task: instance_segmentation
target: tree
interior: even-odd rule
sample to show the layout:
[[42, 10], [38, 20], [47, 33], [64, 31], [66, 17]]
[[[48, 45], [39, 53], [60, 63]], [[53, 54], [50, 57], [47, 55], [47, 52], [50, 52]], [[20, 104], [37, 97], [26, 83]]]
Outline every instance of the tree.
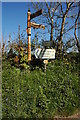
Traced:
[[58, 42], [58, 50], [61, 51], [62, 49], [62, 38], [64, 30], [65, 20], [68, 12], [70, 8], [73, 3], [74, 2], [70, 3], [71, 2], [67, 3], [66, 2], [66, 7], [67, 5], [65, 12], [63, 12], [61, 3], [60, 6], [61, 4], [61, 10], [63, 14], [62, 18], [62, 22], [61, 26], [60, 35]]
[[[53, 21], [54, 13], [57, 9], [59, 7], [59, 3], [58, 2], [53, 4], [52, 2], [49, 4], [46, 1], [45, 3], [36, 3], [36, 4], [33, 3], [33, 7], [34, 9], [39, 10], [39, 9], [43, 9], [43, 17], [41, 19], [43, 23], [47, 23], [45, 24], [45, 27], [47, 27], [48, 28], [48, 32], [50, 32], [50, 41], [53, 41], [54, 21]], [[54, 11], [52, 12], [51, 8], [54, 7]], [[45, 19], [46, 17], [47, 19]], [[45, 8], [45, 7], [47, 7]], [[47, 8], [47, 9], [46, 8]], [[45, 34], [45, 33], [44, 34]]]
[[[50, 33], [50, 40], [53, 41], [54, 41], [56, 49], [58, 50], [56, 51], [62, 51], [63, 43], [65, 43], [69, 40], [68, 39], [72, 39], [70, 35], [70, 38], [67, 37], [67, 40], [66, 42], [63, 41], [63, 37], [67, 35], [65, 34], [68, 34], [71, 30], [75, 28], [75, 23], [74, 21], [76, 17], [76, 13], [77, 15], [76, 11], [79, 6], [78, 3], [74, 2], [65, 2], [67, 3], [59, 2], [48, 2], [48, 4], [45, 0], [45, 3], [36, 3], [34, 4], [33, 2], [33, 8], [35, 8], [37, 10], [41, 9], [42, 7], [43, 11], [43, 18], [42, 22], [47, 24], [46, 25], [46, 26], [48, 30], [48, 33]], [[72, 22], [71, 26], [69, 23], [69, 22], [71, 18]], [[73, 11], [74, 9], [74, 13]]]
[[[75, 21], [75, 28], [74, 33], [76, 41], [76, 45], [78, 49], [79, 53], [80, 51], [80, 45], [79, 40], [76, 34], [77, 24], [80, 24], [78, 23], [79, 21], [78, 22], [80, 15], [80, 9], [79, 9], [77, 17]], [[80, 29], [80, 28], [79, 27], [79, 29]]]
[[[52, 3], [50, 5], [50, 7], [48, 5], [46, 1], [46, 5], [48, 10], [49, 18], [50, 18], [50, 22], [49, 23], [51, 27], [51, 32], [50, 32], [50, 41], [53, 41], [53, 28], [54, 28], [53, 17], [54, 17], [54, 13], [59, 6], [60, 4], [59, 3], [55, 4], [55, 8], [54, 8], [54, 11], [51, 13], [50, 8]], [[52, 15], [51, 14], [52, 14]]]

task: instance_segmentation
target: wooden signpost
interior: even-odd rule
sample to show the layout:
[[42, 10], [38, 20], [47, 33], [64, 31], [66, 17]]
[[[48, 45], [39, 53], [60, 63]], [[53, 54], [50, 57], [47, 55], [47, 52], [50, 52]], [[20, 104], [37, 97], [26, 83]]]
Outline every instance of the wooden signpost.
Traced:
[[[45, 28], [45, 26], [41, 24], [37, 24], [33, 22], [30, 22], [30, 20], [36, 17], [41, 15], [42, 13], [42, 9], [32, 14], [31, 13], [29, 8], [27, 15], [27, 29], [26, 29], [28, 36], [28, 62], [31, 61], [31, 27], [38, 28], [46, 29]], [[46, 65], [48, 64], [48, 60], [51, 59], [55, 59], [55, 49], [45, 49], [47, 47], [52, 47], [53, 44], [52, 41], [48, 42], [47, 41], [43, 43], [43, 45], [45, 48], [43, 49], [40, 48], [36, 49], [34, 54], [35, 54], [36, 59], [43, 59], [43, 61], [45, 65], [45, 72], [46, 70]]]
[[33, 22], [30, 22], [30, 20], [42, 14], [42, 9], [32, 14], [31, 13], [29, 8], [27, 15], [27, 27], [28, 41], [28, 61], [32, 60], [31, 59], [31, 27], [40, 28], [46, 29], [45, 28], [45, 26], [43, 25], [37, 24]]
[[31, 59], [31, 30], [30, 21], [30, 17], [31, 13], [29, 9], [28, 11], [27, 16], [27, 28], [28, 40], [28, 61], [32, 60]]
[[45, 29], [45, 26], [40, 24], [37, 24], [33, 22], [30, 23], [32, 27]]
[[38, 11], [32, 14], [31, 13], [30, 19], [32, 19], [36, 17], [41, 15], [43, 11], [42, 10], [42, 9]]

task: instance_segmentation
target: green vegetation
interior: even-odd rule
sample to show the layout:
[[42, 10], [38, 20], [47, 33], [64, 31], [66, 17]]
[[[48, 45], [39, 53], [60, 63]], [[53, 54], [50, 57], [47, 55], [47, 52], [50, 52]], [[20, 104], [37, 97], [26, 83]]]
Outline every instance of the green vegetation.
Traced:
[[20, 69], [13, 66], [11, 66], [10, 62], [7, 61], [9, 60], [3, 60], [3, 64], [2, 69], [3, 69], [2, 74], [2, 107], [3, 119], [4, 117], [9, 118], [33, 118], [51, 118], [57, 115], [67, 116], [70, 115], [74, 114], [76, 110], [78, 110], [79, 99], [78, 96], [78, 83], [79, 77], [78, 73], [79, 73], [78, 63], [75, 62], [75, 60], [70, 62], [67, 59], [59, 60], [56, 59], [55, 61], [51, 61], [47, 66], [47, 68], [46, 73], [41, 70], [40, 68], [36, 67], [36, 69], [32, 71], [31, 72], [29, 68], [25, 70], [20, 70]]

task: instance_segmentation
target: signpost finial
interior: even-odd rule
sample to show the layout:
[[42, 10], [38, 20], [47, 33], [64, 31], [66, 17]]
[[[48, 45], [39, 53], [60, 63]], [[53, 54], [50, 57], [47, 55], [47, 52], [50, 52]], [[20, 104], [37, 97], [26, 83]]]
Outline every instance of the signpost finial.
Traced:
[[30, 12], [30, 8], [29, 7], [28, 12]]

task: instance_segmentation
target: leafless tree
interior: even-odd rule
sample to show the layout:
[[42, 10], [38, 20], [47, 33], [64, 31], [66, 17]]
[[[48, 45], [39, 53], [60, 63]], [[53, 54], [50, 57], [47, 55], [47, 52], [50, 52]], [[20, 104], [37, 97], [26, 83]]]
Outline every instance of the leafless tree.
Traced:
[[[65, 22], [67, 14], [70, 8], [73, 3], [74, 2], [70, 3], [71, 2], [67, 3], [66, 4], [67, 8], [66, 6], [66, 11], [64, 13], [62, 10], [62, 14], [63, 13], [61, 26], [60, 35], [58, 42], [58, 50], [61, 50], [62, 48], [62, 37], [63, 35]], [[62, 9], [62, 4], [61, 6], [61, 11]]]
[[[43, 11], [43, 18], [42, 22], [45, 23], [46, 21], [46, 26], [48, 30], [48, 31], [50, 34], [50, 39], [51, 41], [55, 41], [56, 45], [55, 43], [57, 51], [62, 51], [63, 41], [64, 43], [63, 36], [66, 36], [68, 34], [69, 36], [69, 31], [75, 28], [75, 32], [77, 28], [78, 29], [75, 24], [77, 23], [75, 21], [77, 13], [72, 11], [76, 10], [74, 11], [76, 11], [77, 8], [78, 10], [79, 4], [75, 2], [64, 2], [66, 3], [60, 2], [49, 2], [49, 3], [45, 1], [45, 3], [39, 3], [39, 2], [35, 4], [34, 2], [33, 4], [33, 8], [35, 8], [37, 10], [41, 9], [42, 7]], [[70, 25], [69, 23], [69, 19], [70, 19], [74, 22], [71, 23], [74, 23]], [[71, 35], [70, 34], [70, 38], [69, 40], [71, 39]], [[65, 5], [65, 9], [64, 7]], [[75, 36], [76, 38], [76, 35]], [[77, 39], [76, 40], [77, 42]]]
[[[77, 17], [75, 21], [75, 28], [74, 33], [76, 41], [76, 45], [78, 49], [79, 53], [80, 51], [80, 45], [79, 40], [76, 34], [77, 26], [78, 23], [79, 25], [78, 21], [80, 16], [80, 9], [79, 9]], [[80, 28], [79, 27], [79, 29], [80, 29]]]

